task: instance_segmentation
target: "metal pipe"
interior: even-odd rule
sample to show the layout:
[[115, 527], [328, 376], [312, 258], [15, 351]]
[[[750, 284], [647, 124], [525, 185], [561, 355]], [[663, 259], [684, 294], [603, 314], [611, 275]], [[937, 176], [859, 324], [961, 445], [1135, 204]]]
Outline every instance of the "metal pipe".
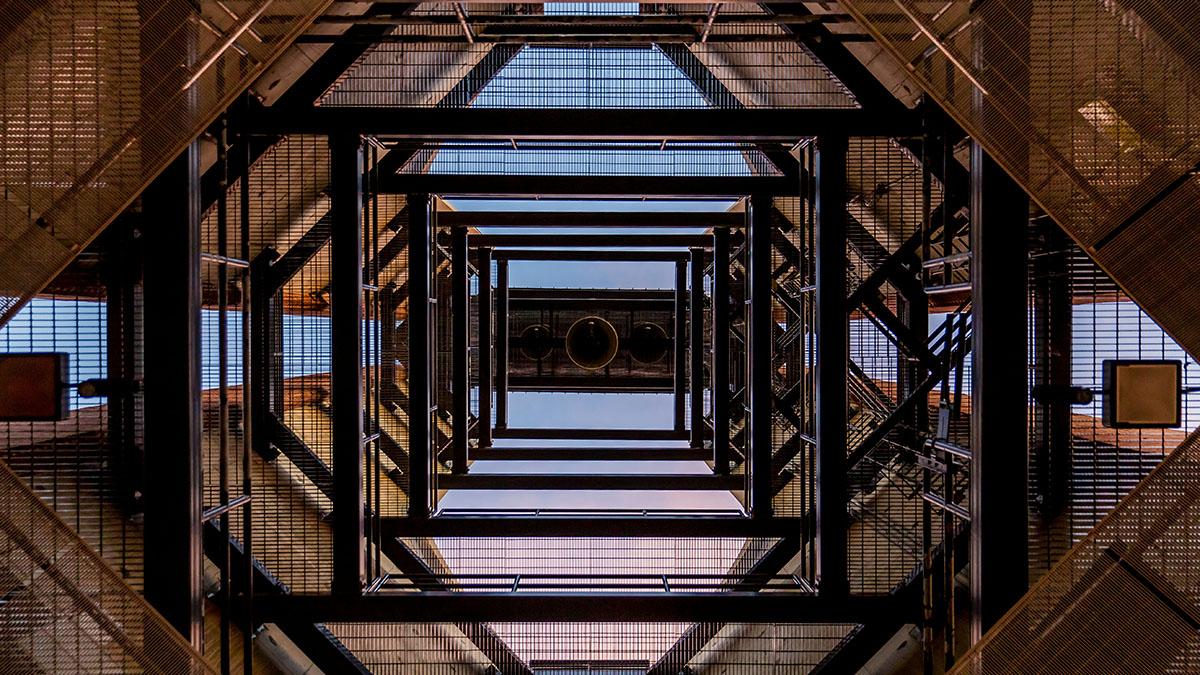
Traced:
[[722, 3], [713, 3], [707, 15], [702, 32], [700, 41], [702, 44], [707, 42], [714, 22]]

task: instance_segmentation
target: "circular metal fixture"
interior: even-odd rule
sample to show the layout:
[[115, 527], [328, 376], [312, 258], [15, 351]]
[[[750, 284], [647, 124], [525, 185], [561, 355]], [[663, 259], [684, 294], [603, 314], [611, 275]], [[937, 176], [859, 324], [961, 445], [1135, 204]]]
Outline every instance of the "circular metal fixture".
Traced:
[[597, 316], [586, 316], [574, 322], [568, 330], [565, 342], [568, 357], [579, 367], [590, 370], [602, 369], [612, 361], [617, 353], [619, 341], [615, 329], [609, 321]]
[[542, 324], [535, 324], [525, 327], [520, 336], [521, 343], [520, 348], [521, 353], [529, 359], [540, 360], [549, 356], [553, 349], [553, 337], [549, 326]]
[[667, 354], [669, 343], [668, 337], [664, 328], [658, 324], [647, 322], [642, 322], [633, 326], [630, 337], [625, 343], [633, 360], [645, 364], [657, 363]]

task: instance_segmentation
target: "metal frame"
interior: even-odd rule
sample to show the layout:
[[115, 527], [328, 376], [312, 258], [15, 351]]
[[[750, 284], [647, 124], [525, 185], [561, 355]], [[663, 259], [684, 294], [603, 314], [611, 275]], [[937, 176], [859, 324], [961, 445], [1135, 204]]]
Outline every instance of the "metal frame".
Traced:
[[734, 212], [620, 212], [586, 212], [532, 211], [528, 212], [494, 211], [450, 211], [440, 214], [440, 222], [448, 226], [517, 228], [522, 227], [547, 228], [675, 228], [737, 227], [741, 225], [741, 214]]
[[847, 374], [849, 358], [849, 334], [846, 285], [845, 170], [847, 140], [845, 136], [818, 137], [815, 160], [816, 331], [817, 337], [816, 378], [816, 451], [817, 459], [816, 554], [820, 593], [831, 598], [849, 595], [847, 568], [848, 493], [846, 433], [848, 418]]
[[275, 134], [303, 134], [356, 133], [389, 139], [470, 140], [558, 139], [563, 140], [614, 140], [629, 139], [713, 141], [731, 140], [793, 143], [805, 138], [831, 133], [859, 136], [900, 136], [919, 133], [918, 117], [899, 106], [890, 115], [864, 109], [642, 109], [635, 116], [618, 109], [512, 109], [417, 107], [402, 109], [402, 115], [395, 107], [340, 106], [319, 107], [277, 106], [252, 112], [246, 122], [253, 132]]
[[971, 396], [971, 464], [969, 492], [972, 644], [982, 636], [1028, 590], [1027, 425], [1028, 395], [1026, 345], [1027, 300], [1024, 234], [1029, 220], [1029, 201], [1021, 188], [974, 142], [971, 148], [971, 221], [973, 342]]
[[690, 417], [691, 447], [702, 448], [706, 434], [704, 419], [704, 296], [703, 288], [704, 270], [704, 249], [696, 247], [690, 250], [689, 327], [688, 331], [689, 343], [688, 355], [690, 366], [689, 380], [690, 388]]
[[863, 623], [881, 615], [913, 615], [915, 606], [907, 596], [854, 596], [832, 600], [804, 593], [708, 592], [616, 593], [519, 593], [426, 591], [375, 593], [330, 602], [328, 596], [255, 596], [254, 615], [267, 622], [287, 619], [314, 623], [367, 621], [402, 622], [522, 622], [553, 621], [584, 622], [641, 621], [650, 622], [776, 622]]
[[192, 142], [143, 195], [143, 218], [159, 226], [146, 230], [154, 253], [145, 259], [145, 313], [154, 319], [145, 323], [145, 444], [156, 451], [146, 452], [145, 471], [150, 480], [146, 486], [144, 527], [146, 539], [155, 543], [145, 548], [145, 597], [197, 649], [203, 645], [203, 599], [201, 584], [202, 538], [201, 305], [199, 175], [199, 147]]
[[330, 292], [331, 368], [330, 402], [332, 413], [331, 431], [333, 454], [333, 593], [355, 595], [361, 592], [365, 577], [365, 506], [363, 486], [364, 463], [362, 346], [363, 332], [363, 209], [362, 180], [364, 161], [362, 139], [356, 135], [338, 135], [330, 138], [331, 172], [331, 288]]
[[782, 538], [798, 536], [802, 526], [800, 518], [751, 519], [741, 515], [698, 515], [679, 512], [668, 515], [647, 515], [625, 516], [603, 515], [581, 517], [577, 515], [556, 515], [518, 516], [502, 515], [440, 516], [430, 519], [382, 518], [383, 537], [406, 537], [637, 537], [648, 538], [763, 537]]
[[765, 193], [781, 195], [797, 195], [799, 190], [797, 180], [784, 176], [744, 176], [722, 177], [706, 176], [540, 175], [425, 174], [380, 175], [378, 189], [383, 194], [427, 193], [454, 196], [502, 197], [507, 198], [524, 197], [533, 198], [553, 196], [592, 197], [608, 197], [619, 195], [630, 197], [695, 198], [722, 198], [737, 199], [751, 193]]
[[430, 369], [431, 325], [430, 296], [431, 290], [431, 273], [432, 205], [428, 194], [408, 195], [407, 208], [409, 213], [408, 278], [408, 313], [409, 347], [408, 372], [409, 378], [409, 478], [410, 482], [409, 503], [409, 517], [428, 517], [431, 512], [431, 474], [433, 467], [431, 428], [432, 400]]

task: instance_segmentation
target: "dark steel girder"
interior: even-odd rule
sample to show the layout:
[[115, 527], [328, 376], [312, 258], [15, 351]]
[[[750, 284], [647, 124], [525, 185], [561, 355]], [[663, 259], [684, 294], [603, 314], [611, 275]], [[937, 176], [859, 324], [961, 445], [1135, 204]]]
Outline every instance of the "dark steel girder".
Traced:
[[652, 211], [608, 212], [534, 211], [446, 211], [439, 214], [439, 224], [445, 226], [486, 227], [528, 227], [545, 228], [568, 227], [602, 227], [661, 228], [672, 227], [699, 228], [739, 226], [745, 221], [741, 213], [724, 211], [718, 212], [658, 212]]
[[337, 599], [327, 595], [256, 596], [253, 600], [255, 616], [266, 623], [285, 619], [310, 622], [535, 622], [544, 621], [589, 622], [639, 621], [656, 622], [717, 622], [862, 623], [886, 613], [916, 618], [920, 606], [905, 596], [849, 596], [831, 600], [804, 593], [706, 592], [616, 593], [579, 593], [415, 591], [378, 593]]
[[[383, 518], [381, 528], [384, 537], [623, 537], [650, 538], [785, 538], [797, 535], [802, 531], [803, 519], [796, 518], [753, 519], [738, 515], [719, 516], [701, 515], [604, 516], [550, 515], [528, 516], [481, 515], [477, 516], [440, 516], [428, 519]], [[786, 560], [776, 568], [759, 570], [765, 574], [776, 574]]]
[[380, 193], [403, 194], [418, 193], [457, 196], [537, 197], [558, 196], [589, 197], [689, 197], [706, 198], [721, 197], [736, 199], [751, 194], [795, 195], [799, 193], [799, 182], [792, 178], [773, 176], [761, 177], [663, 176], [530, 175], [430, 174], [400, 174], [381, 177], [377, 187]]
[[471, 474], [442, 474], [437, 477], [437, 489], [514, 490], [701, 490], [725, 491], [742, 489], [744, 478], [740, 476], [705, 474], [550, 474], [475, 473]]
[[836, 132], [853, 136], [903, 136], [920, 134], [919, 119], [909, 111], [886, 114], [867, 109], [643, 109], [633, 114], [623, 109], [598, 109], [406, 108], [363, 106], [297, 107], [273, 107], [248, 114], [247, 124], [251, 132], [269, 134], [289, 133], [322, 134], [355, 132], [387, 139], [472, 140], [492, 139], [507, 141], [515, 139], [574, 140], [618, 140], [623, 139], [721, 141], [773, 141], [791, 144], [807, 137]]
[[543, 247], [566, 248], [622, 248], [627, 247], [650, 248], [682, 248], [711, 246], [712, 238], [706, 235], [670, 234], [480, 234], [470, 236], [468, 242], [471, 247]]

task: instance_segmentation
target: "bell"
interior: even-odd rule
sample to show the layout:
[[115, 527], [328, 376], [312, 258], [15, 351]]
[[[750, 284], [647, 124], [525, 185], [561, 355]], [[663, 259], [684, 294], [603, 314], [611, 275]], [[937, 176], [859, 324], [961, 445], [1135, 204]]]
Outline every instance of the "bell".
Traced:
[[606, 320], [597, 316], [588, 316], [575, 321], [568, 330], [565, 341], [567, 356], [579, 367], [590, 370], [602, 369], [614, 359], [618, 349], [618, 338], [615, 328]]
[[520, 335], [520, 352], [529, 359], [538, 360], [546, 358], [551, 354], [553, 347], [553, 339], [550, 327], [543, 324], [533, 324], [525, 328]]
[[659, 361], [667, 354], [669, 342], [666, 331], [660, 325], [648, 322], [642, 322], [634, 326], [628, 339], [625, 344], [633, 360], [645, 364], [651, 364]]

